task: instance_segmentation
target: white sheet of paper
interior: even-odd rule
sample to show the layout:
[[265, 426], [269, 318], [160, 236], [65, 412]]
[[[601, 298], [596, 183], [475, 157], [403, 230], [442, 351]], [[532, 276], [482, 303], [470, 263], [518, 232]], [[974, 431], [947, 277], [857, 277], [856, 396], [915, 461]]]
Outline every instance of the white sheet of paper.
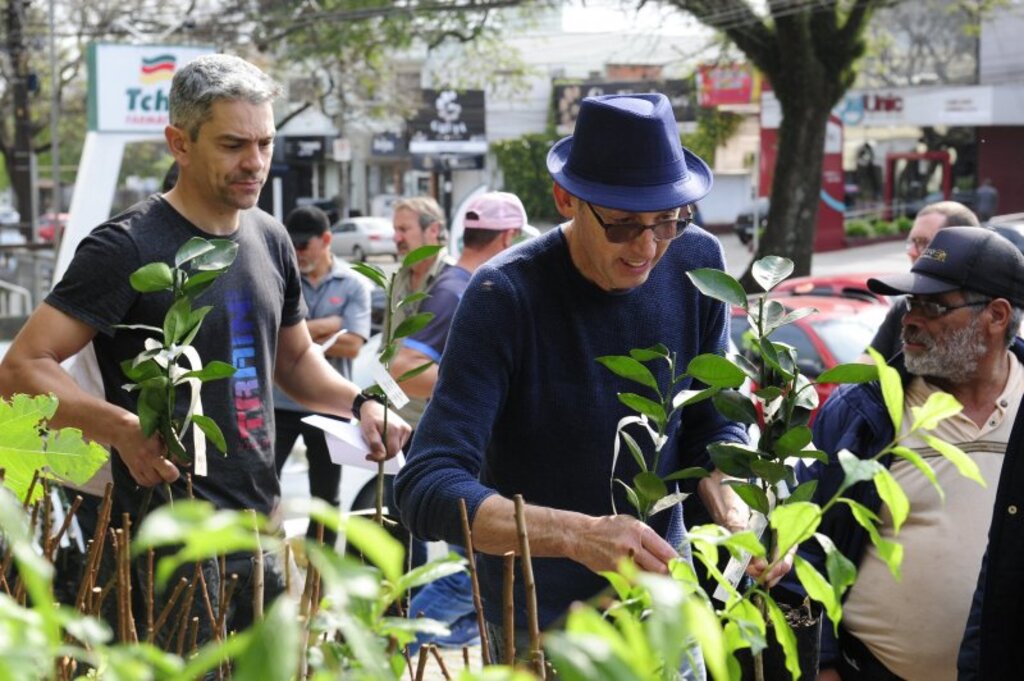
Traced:
[[[354, 423], [343, 422], [318, 415], [311, 415], [302, 419], [303, 422], [318, 428], [324, 431], [329, 453], [333, 462], [342, 465], [350, 465], [377, 471], [377, 463], [365, 459], [369, 451], [369, 447], [358, 425]], [[404, 454], [400, 452], [395, 456], [385, 462], [384, 472], [390, 474], [396, 474], [405, 462]]]

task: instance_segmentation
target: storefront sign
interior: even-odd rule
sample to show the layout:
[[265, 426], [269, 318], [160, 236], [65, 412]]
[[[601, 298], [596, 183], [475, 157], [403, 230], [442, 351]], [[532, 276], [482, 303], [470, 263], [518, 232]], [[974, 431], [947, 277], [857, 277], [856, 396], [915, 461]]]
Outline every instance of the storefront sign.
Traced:
[[659, 92], [667, 96], [671, 102], [677, 122], [696, 121], [696, 107], [693, 98], [693, 89], [690, 80], [665, 80], [657, 81], [588, 82], [576, 84], [554, 84], [553, 91], [556, 129], [559, 134], [567, 135], [572, 133], [578, 113], [580, 101], [586, 97], [614, 94], [636, 94]]
[[698, 67], [697, 80], [700, 106], [708, 108], [726, 105], [741, 105], [757, 102], [761, 95], [761, 75], [749, 64], [706, 64]]
[[168, 115], [170, 85], [175, 72], [193, 58], [216, 51], [210, 46], [141, 46], [91, 43], [87, 52], [89, 90], [88, 95], [88, 125], [90, 131], [109, 132], [162, 132], [169, 121]]
[[371, 155], [376, 157], [379, 156], [396, 156], [405, 155], [407, 151], [406, 145], [403, 139], [395, 133], [388, 133], [374, 134], [371, 143]]
[[484, 154], [487, 150], [485, 119], [485, 99], [483, 90], [456, 91], [452, 90], [423, 90], [423, 104], [414, 119], [409, 123], [410, 137], [409, 150], [414, 154], [457, 153]]
[[326, 138], [318, 136], [290, 136], [282, 138], [285, 149], [285, 161], [319, 162], [324, 160], [327, 143]]

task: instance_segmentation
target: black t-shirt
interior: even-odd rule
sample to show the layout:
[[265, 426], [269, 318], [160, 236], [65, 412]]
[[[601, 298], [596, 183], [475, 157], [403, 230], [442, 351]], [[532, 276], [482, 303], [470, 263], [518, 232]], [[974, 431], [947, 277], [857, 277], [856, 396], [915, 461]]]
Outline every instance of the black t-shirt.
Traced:
[[[195, 306], [213, 306], [193, 343], [204, 365], [215, 359], [234, 365], [237, 370], [232, 378], [204, 383], [201, 390], [203, 411], [221, 427], [227, 443], [226, 457], [212, 446], [207, 448], [208, 476], [193, 478], [194, 496], [211, 501], [217, 508], [252, 509], [269, 515], [281, 496], [274, 465], [273, 371], [279, 328], [299, 323], [305, 315], [298, 269], [284, 226], [259, 209], [242, 211], [238, 231], [226, 238], [240, 245], [233, 266], [196, 299]], [[45, 302], [98, 330], [94, 345], [108, 401], [135, 412], [137, 395], [121, 387], [128, 382], [119, 364], [138, 355], [152, 331], [119, 328], [115, 325], [142, 324], [160, 328], [172, 298], [170, 292], [140, 294], [130, 287], [129, 276], [142, 265], [161, 260], [172, 266], [175, 252], [191, 237], [215, 238], [195, 227], [159, 196], [153, 196], [101, 225], [82, 241], [65, 275]], [[142, 494], [118, 456], [111, 457], [116, 497], [122, 509], [134, 513]], [[176, 405], [182, 414], [187, 406], [187, 393], [181, 393]], [[182, 478], [173, 493], [177, 499], [185, 495]], [[191, 453], [191, 431], [182, 439]]]

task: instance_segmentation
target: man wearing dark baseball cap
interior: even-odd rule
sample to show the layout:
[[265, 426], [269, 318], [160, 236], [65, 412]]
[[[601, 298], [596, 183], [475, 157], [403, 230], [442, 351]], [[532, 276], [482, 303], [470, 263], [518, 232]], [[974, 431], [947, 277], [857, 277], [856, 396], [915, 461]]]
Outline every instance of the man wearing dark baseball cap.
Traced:
[[[617, 423], [632, 413], [616, 396], [635, 387], [595, 362], [596, 358], [664, 344], [682, 366], [699, 353], [724, 353], [728, 336], [728, 308], [699, 293], [684, 273], [700, 267], [725, 268], [718, 239], [691, 223], [691, 206], [710, 191], [713, 177], [706, 163], [682, 146], [670, 101], [661, 94], [595, 96], [582, 101], [574, 133], [552, 146], [547, 159], [556, 207], [566, 222], [554, 230], [499, 255], [476, 271], [460, 304], [448, 340], [433, 398], [420, 424], [410, 457], [396, 480], [397, 501], [405, 524], [419, 537], [462, 542], [459, 501], [465, 499], [471, 521], [487, 623], [496, 649], [502, 632], [502, 554], [517, 549], [512, 497], [523, 494], [533, 556], [544, 559], [533, 564], [541, 629], [552, 627], [573, 602], [593, 597], [608, 583], [597, 572], [615, 569], [621, 558], [632, 557], [642, 570], [666, 573], [684, 529], [681, 506], [677, 504], [644, 523], [627, 514], [631, 504], [611, 478], [632, 479], [639, 469], [630, 456], [613, 457]], [[693, 464], [711, 467], [706, 450], [712, 442], [746, 442], [743, 426], [726, 420], [707, 401], [688, 407], [669, 425], [658, 472], [664, 475]], [[745, 527], [748, 512], [742, 502], [714, 475], [700, 484], [700, 493], [716, 520], [736, 530]], [[516, 587], [516, 651], [527, 657], [525, 600]], [[631, 433], [651, 458], [654, 450], [649, 433], [638, 427]], [[653, 368], [664, 387], [668, 379], [663, 365]]]
[[[797, 469], [799, 482], [817, 480], [814, 502], [823, 503], [841, 487], [846, 475], [837, 455], [845, 450], [863, 459], [873, 458], [897, 437], [901, 446], [895, 455], [879, 459], [906, 494], [910, 515], [898, 529], [872, 486], [856, 485], [843, 493], [882, 518], [881, 534], [888, 538], [896, 533], [903, 550], [900, 581], [894, 580], [875, 546], [848, 512], [829, 511], [819, 528], [858, 569], [857, 579], [845, 598], [838, 639], [827, 624], [822, 627], [819, 680], [957, 679], [957, 652], [970, 614], [981, 622], [981, 601], [991, 618], [986, 629], [966, 626], [975, 664], [979, 642], [999, 641], [989, 665], [1012, 647], [1004, 631], [1018, 632], [1024, 588], [1019, 581], [1024, 559], [1013, 499], [1024, 496], [1020, 399], [1024, 391], [1024, 343], [1017, 336], [1024, 313], [1024, 257], [1012, 243], [994, 232], [976, 227], [951, 227], [939, 231], [908, 272], [868, 280], [869, 289], [880, 294], [906, 294], [908, 309], [902, 321], [903, 352], [888, 361], [901, 375], [903, 391], [902, 428], [896, 433], [878, 382], [839, 387], [821, 409], [814, 423], [813, 442], [830, 460]], [[1001, 527], [1013, 528], [1000, 552], [999, 594], [985, 602], [985, 576], [971, 607], [991, 523], [993, 534]], [[908, 432], [924, 405], [940, 392], [951, 394], [964, 409], [940, 422], [925, 435]], [[936, 439], [959, 448], [987, 483], [986, 487], [961, 475], [962, 462], [948, 459]], [[974, 678], [1014, 678], [1020, 671], [1002, 666]], [[823, 558], [814, 547], [803, 547], [804, 557], [823, 567]], [[1013, 581], [1014, 596], [1010, 599], [1004, 585]], [[899, 626], [893, 626], [894, 607], [898, 607]], [[1010, 581], [1006, 568], [1018, 570]], [[989, 561], [991, 565], [994, 545], [989, 544]], [[920, 472], [926, 465], [931, 479]]]

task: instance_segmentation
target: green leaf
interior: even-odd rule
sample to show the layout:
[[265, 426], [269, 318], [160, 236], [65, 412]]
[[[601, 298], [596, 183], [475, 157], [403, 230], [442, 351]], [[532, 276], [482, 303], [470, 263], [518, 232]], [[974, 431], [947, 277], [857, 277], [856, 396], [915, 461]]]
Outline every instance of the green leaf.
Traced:
[[233, 376], [237, 369], [232, 365], [218, 360], [213, 360], [199, 370], [194, 371], [190, 371], [182, 375], [181, 379], [196, 378], [203, 382], [227, 378]]
[[909, 500], [902, 488], [889, 471], [884, 468], [874, 476], [874, 482], [879, 495], [888, 507], [892, 517], [894, 534], [898, 533], [909, 514], [910, 506]]
[[690, 494], [686, 492], [675, 492], [677, 493], [668, 494], [657, 500], [651, 507], [649, 511], [649, 516], [653, 516], [663, 511], [674, 507], [685, 500]]
[[755, 475], [771, 485], [775, 485], [782, 480], [790, 480], [792, 477], [792, 469], [784, 464], [759, 458], [752, 462], [751, 468]]
[[785, 653], [786, 667], [794, 680], [799, 679], [800, 675], [799, 657], [797, 647], [796, 638], [787, 621], [782, 611], [772, 598], [766, 597], [764, 601], [770, 620], [773, 624], [775, 637]]
[[777, 453], [786, 456], [799, 456], [804, 448], [811, 442], [812, 436], [811, 429], [806, 426], [801, 425], [790, 429], [781, 436], [775, 443]]
[[640, 362], [628, 356], [602, 356], [595, 360], [618, 376], [650, 388], [660, 395], [660, 389], [657, 381], [649, 369]]
[[767, 495], [758, 485], [734, 480], [730, 480], [725, 483], [732, 487], [737, 494], [750, 508], [759, 512], [767, 516], [769, 512], [769, 501]]
[[125, 376], [134, 382], [138, 383], [164, 375], [164, 371], [162, 367], [153, 360], [147, 360], [140, 363], [136, 363], [138, 358], [127, 360], [121, 363], [121, 369]]
[[373, 565], [377, 566], [388, 580], [393, 584], [397, 584], [401, 576], [404, 557], [404, 550], [400, 542], [394, 539], [386, 529], [367, 519], [357, 516], [347, 516], [342, 524], [342, 529], [345, 533], [346, 541], [363, 554]]
[[182, 298], [172, 304], [165, 315], [163, 326], [164, 338], [164, 346], [168, 347], [174, 344], [179, 344], [181, 340], [191, 329], [189, 322], [191, 311], [191, 306], [190, 301], [186, 298]]
[[782, 347], [789, 347], [782, 344], [772, 343], [769, 339], [765, 338], [759, 341], [759, 346], [762, 358], [774, 371], [778, 372], [783, 380], [789, 382], [793, 377], [792, 368], [783, 368], [784, 360], [788, 366], [790, 361], [785, 360], [781, 357], [777, 348]]
[[198, 414], [193, 414], [192, 419], [194, 426], [199, 428], [210, 442], [222, 453], [226, 453], [226, 442], [223, 433], [215, 421], [207, 416]]
[[804, 501], [811, 501], [817, 488], [818, 482], [815, 478], [802, 483], [794, 489], [784, 503], [794, 503]]
[[[856, 582], [857, 573], [855, 565], [838, 550], [831, 539], [826, 535], [817, 532], [815, 537], [824, 550], [826, 558], [826, 570], [829, 581], [837, 599], [841, 602], [844, 592]], [[833, 619], [833, 625], [838, 631], [838, 619]]]
[[440, 245], [426, 245], [415, 249], [406, 255], [402, 262], [402, 269], [410, 268], [420, 262], [435, 256], [444, 248]]
[[897, 582], [901, 580], [901, 566], [904, 553], [903, 546], [899, 543], [882, 538], [876, 533], [871, 536], [879, 556], [886, 564], [894, 578]]
[[766, 337], [772, 333], [777, 328], [782, 325], [783, 321], [787, 314], [786, 309], [781, 303], [775, 300], [766, 300], [761, 311], [761, 325], [763, 329], [763, 335]]
[[203, 306], [190, 312], [186, 326], [188, 332], [179, 340], [179, 345], [188, 345], [192, 343], [199, 331], [202, 321], [209, 312], [213, 309], [212, 306]]
[[388, 280], [386, 275], [379, 266], [367, 263], [355, 262], [350, 264], [351, 268], [371, 280], [377, 286], [382, 289], [387, 289], [388, 285]]
[[273, 679], [289, 679], [294, 677], [302, 650], [300, 619], [296, 600], [288, 598], [277, 598], [270, 607], [264, 618], [256, 621], [246, 632], [248, 646], [233, 659], [231, 678], [235, 681], [257, 681]]
[[667, 418], [663, 407], [658, 403], [634, 393], [619, 393], [618, 396], [619, 401], [634, 410], [647, 416], [658, 424], [663, 425]]
[[664, 345], [658, 344], [646, 349], [634, 349], [630, 351], [629, 356], [640, 362], [645, 362], [657, 360], [670, 360], [670, 353]]
[[194, 300], [198, 296], [212, 285], [223, 273], [223, 271], [204, 271], [191, 274], [182, 286], [182, 292]]
[[743, 371], [730, 360], [719, 355], [707, 353], [699, 355], [693, 358], [686, 369], [686, 373], [710, 387], [729, 388], [737, 388], [742, 385], [746, 377]]
[[696, 287], [705, 295], [730, 305], [747, 308], [747, 294], [736, 279], [721, 270], [706, 268], [700, 268], [687, 272], [687, 275]]
[[411, 306], [430, 297], [428, 293], [424, 291], [418, 291], [408, 295], [399, 302], [396, 306], [399, 308]]
[[417, 376], [423, 373], [432, 367], [435, 363], [431, 360], [405, 372], [399, 377], [395, 381], [401, 383]]
[[770, 386], [754, 391], [754, 395], [761, 399], [765, 402], [769, 402], [783, 395], [784, 391], [780, 388], [775, 386]]
[[811, 307], [804, 307], [788, 312], [778, 323], [779, 327], [790, 324], [801, 319], [817, 313], [818, 309]]
[[450, 575], [467, 572], [467, 559], [452, 551], [447, 556], [433, 560], [402, 575], [395, 584], [394, 593], [398, 595], [404, 594], [410, 590], [427, 584]]
[[206, 271], [225, 270], [232, 265], [236, 257], [238, 249], [238, 244], [232, 241], [224, 239], [213, 239], [208, 242], [213, 248], [205, 251], [192, 259], [192, 267], [198, 271]]
[[649, 471], [645, 471], [636, 475], [633, 480], [634, 488], [643, 499], [652, 502], [656, 501], [667, 495], [668, 491], [666, 485], [656, 473]]
[[901, 433], [904, 404], [904, 398], [902, 382], [898, 372], [893, 368], [886, 365], [885, 360], [877, 351], [870, 347], [866, 350], [875, 362], [878, 372], [878, 376], [885, 404], [895, 433]]
[[432, 320], [435, 315], [431, 312], [422, 312], [405, 318], [393, 332], [393, 337], [395, 340], [411, 336], [422, 329]]
[[758, 422], [758, 417], [755, 407], [749, 398], [736, 390], [723, 390], [714, 395], [712, 400], [716, 410], [728, 420], [748, 424], [754, 424]]
[[870, 382], [877, 379], [878, 375], [877, 366], [859, 363], [846, 363], [837, 365], [819, 374], [816, 380], [817, 384], [849, 384]]
[[214, 249], [214, 245], [207, 240], [200, 237], [192, 237], [184, 244], [179, 248], [175, 256], [175, 267], [180, 267], [187, 262], [205, 253]]
[[941, 499], [945, 500], [945, 493], [938, 481], [935, 471], [927, 461], [921, 456], [912, 450], [904, 446], [895, 446], [889, 451], [895, 456], [897, 456], [909, 462], [917, 468], [931, 483], [939, 495]]
[[672, 404], [673, 409], [690, 406], [713, 396], [718, 393], [721, 389], [716, 387], [710, 387], [699, 391], [691, 390], [684, 390], [680, 391], [673, 397]]
[[166, 395], [163, 389], [142, 388], [137, 401], [137, 407], [140, 424], [143, 433], [147, 438], [155, 433], [166, 410]]
[[878, 461], [871, 459], [862, 460], [845, 449], [838, 452], [838, 459], [845, 475], [840, 490], [845, 490], [857, 483], [873, 479], [878, 472], [886, 470]]
[[954, 465], [962, 476], [976, 482], [984, 488], [988, 485], [983, 478], [976, 462], [960, 449], [954, 445], [929, 434], [921, 434], [922, 439], [931, 447]]
[[627, 431], [619, 429], [619, 434], [622, 438], [638, 466], [641, 471], [647, 471], [648, 467], [641, 449], [636, 441]]
[[769, 255], [754, 262], [751, 268], [751, 275], [764, 291], [770, 291], [779, 283], [791, 275], [794, 269], [794, 264], [792, 260], [779, 256]]
[[841, 603], [830, 583], [807, 561], [797, 554], [794, 558], [794, 568], [798, 579], [809, 597], [821, 603], [824, 607], [828, 616], [834, 623], [838, 623], [842, 616], [842, 608]]
[[640, 498], [634, 489], [621, 480], [618, 479], [613, 480], [621, 485], [626, 495], [627, 499], [637, 512], [642, 514], [648, 506], [641, 503]]
[[780, 552], [786, 551], [813, 536], [821, 520], [822, 515], [820, 507], [810, 502], [797, 502], [783, 505], [776, 508], [771, 515], [770, 524], [777, 534], [777, 540], [776, 544]]
[[709, 455], [716, 468], [728, 475], [740, 478], [747, 478], [756, 477], [751, 469], [751, 465], [758, 457], [757, 451], [746, 445], [727, 443], [714, 443], [708, 446]]
[[912, 407], [913, 421], [912, 430], [922, 429], [927, 430], [932, 430], [937, 427], [940, 422], [961, 412], [964, 407], [951, 395], [944, 392], [933, 392], [929, 396], [925, 404], [920, 407]]
[[701, 467], [687, 467], [687, 468], [674, 472], [663, 478], [667, 482], [688, 479], [701, 478], [709, 477], [710, 473], [707, 469]]
[[130, 283], [133, 289], [141, 293], [150, 293], [170, 289], [173, 284], [173, 276], [170, 268], [166, 263], [154, 262], [141, 267], [130, 275]]

